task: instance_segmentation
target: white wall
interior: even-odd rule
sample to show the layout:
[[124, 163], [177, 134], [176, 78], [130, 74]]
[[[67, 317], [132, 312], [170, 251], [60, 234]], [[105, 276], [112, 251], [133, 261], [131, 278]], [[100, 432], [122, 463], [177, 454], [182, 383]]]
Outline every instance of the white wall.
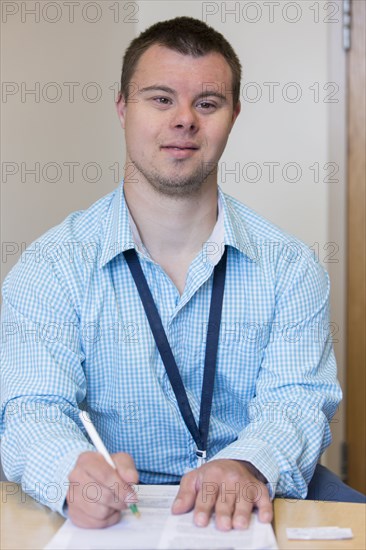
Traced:
[[[250, 2], [255, 6], [242, 10], [248, 2], [210, 2], [180, 1], [170, 2], [149, 0], [138, 2], [141, 7], [138, 28], [139, 32], [156, 21], [180, 15], [190, 15], [204, 20], [227, 37], [240, 57], [243, 67], [242, 100], [242, 112], [234, 127], [229, 143], [220, 163], [223, 188], [274, 222], [311, 245], [315, 242], [323, 243], [327, 242], [328, 224], [327, 204], [328, 198], [328, 185], [322, 182], [314, 183], [314, 170], [308, 168], [319, 162], [321, 180], [326, 174], [322, 167], [329, 159], [328, 104], [314, 101], [314, 92], [308, 88], [315, 83], [319, 83], [321, 100], [326, 96], [321, 88], [328, 80], [328, 25], [313, 23], [314, 14], [307, 2], [297, 3], [298, 9], [287, 8], [285, 15], [289, 18], [294, 18], [301, 13], [303, 17], [296, 23], [286, 23], [280, 5], [274, 13], [274, 23], [269, 22], [269, 8], [264, 6], [263, 2]], [[295, 179], [298, 169], [285, 166], [289, 163], [297, 163], [302, 174], [298, 182], [290, 182], [283, 179], [282, 171], [288, 179]], [[274, 182], [269, 181], [269, 167], [263, 164], [273, 162], [280, 163], [274, 170]], [[274, 101], [269, 100], [269, 83], [274, 83]], [[282, 93], [290, 97], [302, 96], [297, 103], [284, 99]], [[256, 23], [249, 23], [245, 19], [255, 19], [256, 15], [261, 19]], [[261, 175], [259, 181], [255, 182], [256, 176]], [[227, 173], [236, 168], [236, 173]], [[258, 101], [251, 102], [258, 95]], [[229, 14], [230, 9], [236, 12]], [[297, 83], [288, 87], [291, 82]]]
[[[345, 54], [342, 49], [341, 2], [301, 2], [276, 2], [270, 7], [268, 2], [228, 2], [164, 1], [144, 0], [139, 2], [138, 32], [160, 20], [182, 15], [192, 16], [203, 20], [227, 37], [240, 57], [243, 68], [242, 95], [242, 111], [236, 122], [220, 164], [220, 183], [223, 189], [310, 246], [331, 276], [332, 291], [331, 308], [331, 321], [335, 331], [335, 347], [341, 381], [344, 385], [345, 325], [345, 158], [346, 153], [345, 104]], [[332, 428], [334, 442], [323, 458], [322, 462], [340, 474], [341, 445], [344, 438], [343, 406], [333, 419]]]
[[[3, 34], [2, 75], [7, 95], [2, 97], [2, 181], [1, 186], [2, 280], [19, 257], [22, 248], [74, 210], [86, 207], [114, 188], [119, 180], [111, 166], [123, 167], [124, 157], [123, 135], [114, 110], [114, 91], [119, 81], [122, 56], [126, 46], [134, 36], [154, 22], [181, 15], [188, 15], [202, 19], [225, 35], [238, 53], [243, 65], [242, 110], [220, 163], [220, 176], [223, 189], [313, 247], [330, 273], [333, 288], [332, 319], [339, 327], [336, 349], [341, 377], [343, 381], [344, 361], [345, 164], [345, 105], [344, 100], [345, 56], [341, 48], [341, 11], [332, 13], [342, 2], [286, 2], [230, 2], [166, 1], [114, 2], [107, 0], [92, 3], [83, 0], [72, 15], [62, 1], [57, 2], [59, 9], [51, 8], [35, 16], [21, 11], [22, 5], [34, 10], [35, 2], [10, 2], [19, 9], [15, 14], [3, 14]], [[339, 446], [343, 438], [344, 420], [341, 412], [336, 415], [334, 426], [335, 444], [326, 457], [327, 464], [339, 473]], [[326, 162], [339, 164], [338, 182], [326, 183]], [[327, 263], [327, 255], [333, 248], [326, 249], [328, 242], [336, 242], [335, 263]], [[38, 162], [40, 166], [40, 182], [23, 169], [33, 167]], [[337, 103], [327, 103], [327, 95], [334, 89], [330, 81], [335, 81], [340, 89], [331, 97]], [[78, 162], [73, 183], [66, 163]], [[75, 99], [71, 102], [67, 82], [76, 82]], [[97, 172], [87, 163], [98, 163], [100, 179], [94, 183], [89, 182]], [[36, 87], [39, 82], [40, 94], [22, 96], [21, 92]], [[56, 163], [61, 174], [59, 181], [51, 182], [56, 173], [55, 164], [47, 169], [47, 163]], [[278, 163], [271, 182], [268, 163]], [[287, 181], [295, 178], [296, 172], [290, 163], [296, 163], [299, 181]], [[93, 101], [95, 90], [101, 91], [101, 99]], [[61, 95], [58, 101], [50, 101], [57, 90]], [[297, 102], [290, 101], [297, 94], [302, 95]], [[319, 182], [314, 178], [318, 166]], [[48, 22], [61, 16], [55, 23]], [[14, 169], [14, 175], [5, 172]]]
[[[120, 9], [119, 22], [114, 20], [115, 13], [110, 8], [114, 2], [95, 2], [97, 9], [88, 2], [79, 2], [72, 13], [62, 1], [57, 2], [58, 11], [54, 8], [55, 2], [28, 2], [2, 2], [2, 44], [3, 48], [2, 59], [3, 94], [2, 101], [2, 143], [1, 224], [3, 248], [2, 279], [19, 257], [23, 243], [29, 244], [49, 228], [63, 220], [69, 212], [87, 207], [100, 197], [112, 190], [119, 181], [110, 167], [119, 161], [121, 171], [124, 151], [124, 139], [114, 107], [114, 94], [119, 85], [123, 52], [136, 32], [135, 23], [122, 21], [129, 13]], [[31, 11], [37, 3], [39, 7], [39, 19], [21, 9], [24, 5]], [[18, 7], [17, 13], [5, 15], [4, 4]], [[26, 170], [35, 168], [39, 164], [40, 180]], [[70, 163], [78, 162], [72, 179]], [[59, 15], [60, 19], [54, 23], [47, 21]], [[33, 88], [37, 94], [25, 93]], [[41, 8], [49, 5], [48, 11]]]

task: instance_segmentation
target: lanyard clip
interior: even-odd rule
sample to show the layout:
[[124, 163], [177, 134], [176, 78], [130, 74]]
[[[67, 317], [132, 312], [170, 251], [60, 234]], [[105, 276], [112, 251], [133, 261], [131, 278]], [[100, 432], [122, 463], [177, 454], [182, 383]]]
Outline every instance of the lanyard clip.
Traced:
[[201, 450], [197, 449], [196, 451], [197, 461], [197, 467], [199, 467], [206, 463], [206, 450]]

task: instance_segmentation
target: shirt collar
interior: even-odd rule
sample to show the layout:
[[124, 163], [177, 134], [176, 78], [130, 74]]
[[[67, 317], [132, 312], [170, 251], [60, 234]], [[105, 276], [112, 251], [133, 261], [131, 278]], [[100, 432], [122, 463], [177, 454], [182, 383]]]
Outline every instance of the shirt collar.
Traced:
[[135, 247], [133, 236], [130, 226], [127, 206], [124, 195], [123, 188], [123, 180], [114, 193], [108, 209], [104, 223], [104, 228], [101, 245], [101, 255], [99, 261], [99, 267], [103, 267], [116, 256], [127, 250]]
[[[118, 255], [128, 249], [137, 248], [146, 252], [135, 224], [130, 214], [125, 200], [122, 181], [113, 196], [105, 219], [101, 253], [98, 266], [102, 267]], [[215, 266], [223, 254], [223, 245], [232, 246], [252, 260], [256, 259], [255, 251], [253, 251], [245, 224], [242, 218], [236, 210], [229, 197], [218, 186], [218, 219], [210, 236], [205, 244], [207, 259]]]
[[221, 197], [223, 202], [224, 218], [224, 241], [225, 245], [231, 246], [249, 258], [254, 261], [258, 261], [258, 256], [247, 226], [243, 218], [243, 214], [239, 212], [235, 205], [236, 200], [224, 193], [218, 185], [218, 192]]

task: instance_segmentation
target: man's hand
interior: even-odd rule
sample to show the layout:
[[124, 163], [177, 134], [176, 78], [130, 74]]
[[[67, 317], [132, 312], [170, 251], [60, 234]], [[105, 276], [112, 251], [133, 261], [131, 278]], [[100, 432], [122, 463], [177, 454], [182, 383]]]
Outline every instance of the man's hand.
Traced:
[[271, 522], [273, 514], [267, 487], [250, 472], [252, 468], [243, 461], [227, 459], [218, 459], [207, 463], [183, 476], [177, 496], [173, 504], [172, 513], [177, 514], [188, 512], [194, 508], [194, 521], [197, 526], [207, 526], [212, 512], [215, 512], [215, 522], [219, 530], [244, 529], [248, 527], [253, 506], [258, 509], [259, 520], [263, 522]]
[[137, 502], [137, 498], [129, 484], [138, 482], [138, 474], [131, 456], [126, 453], [115, 453], [112, 457], [117, 469], [111, 467], [100, 453], [92, 452], [84, 452], [79, 457], [74, 468], [69, 476], [70, 486], [66, 498], [68, 506], [69, 517], [75, 525], [85, 528], [103, 528], [117, 523], [120, 519], [122, 510], [125, 510], [130, 503]]

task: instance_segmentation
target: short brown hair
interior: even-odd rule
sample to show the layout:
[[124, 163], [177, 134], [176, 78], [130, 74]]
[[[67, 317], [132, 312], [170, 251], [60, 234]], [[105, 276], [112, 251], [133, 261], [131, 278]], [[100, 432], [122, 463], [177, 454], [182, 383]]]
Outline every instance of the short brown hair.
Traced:
[[121, 79], [121, 95], [128, 101], [130, 84], [138, 62], [143, 53], [152, 45], [158, 44], [185, 55], [190, 55], [194, 57], [200, 57], [212, 52], [220, 53], [230, 66], [232, 73], [232, 88], [233, 102], [234, 108], [239, 100], [241, 77], [241, 65], [238, 57], [232, 47], [222, 34], [198, 19], [184, 16], [156, 23], [144, 31], [131, 42], [124, 55]]

